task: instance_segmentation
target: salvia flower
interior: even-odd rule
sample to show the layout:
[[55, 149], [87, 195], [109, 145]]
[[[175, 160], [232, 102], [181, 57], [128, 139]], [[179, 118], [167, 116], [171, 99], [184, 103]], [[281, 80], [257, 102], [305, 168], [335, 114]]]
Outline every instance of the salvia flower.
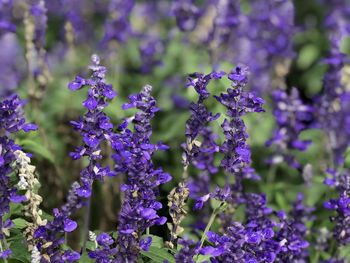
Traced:
[[132, 33], [132, 28], [130, 22], [130, 15], [133, 9], [134, 5], [134, 0], [111, 0], [109, 7], [109, 17], [105, 24], [105, 31], [102, 43], [106, 44], [111, 41], [114, 40], [120, 43], [126, 42]]
[[[14, 184], [10, 177], [14, 170], [13, 165], [16, 160], [16, 156], [15, 152], [21, 149], [19, 145], [18, 146], [10, 136], [22, 130], [26, 132], [37, 129], [36, 125], [30, 123], [26, 123], [23, 113], [22, 107], [24, 103], [17, 95], [13, 95], [0, 103], [0, 133], [2, 134], [0, 137], [0, 209], [0, 242], [3, 242], [5, 235], [9, 233], [9, 229], [14, 225], [10, 219], [3, 219], [10, 211], [10, 203], [20, 203], [27, 200], [27, 196], [19, 194], [18, 190], [21, 190], [15, 184], [19, 182], [16, 177], [16, 183]], [[1, 254], [1, 258], [6, 258], [12, 253], [6, 246]]]
[[276, 90], [273, 92], [274, 108], [273, 113], [278, 127], [274, 132], [272, 138], [265, 143], [268, 146], [276, 145], [276, 151], [270, 162], [274, 164], [285, 161], [291, 166], [295, 168], [300, 168], [300, 164], [298, 162], [293, 156], [289, 154], [290, 150], [305, 151], [312, 142], [308, 140], [303, 140], [299, 138], [301, 132], [311, 127], [313, 120], [313, 114], [314, 110], [313, 107], [303, 102], [297, 89], [293, 88], [290, 94], [283, 90]]
[[175, 0], [173, 4], [172, 10], [174, 15], [175, 16], [177, 25], [181, 31], [190, 31], [194, 30], [200, 17], [201, 13], [200, 9], [194, 4], [192, 0]]
[[328, 69], [323, 79], [323, 90], [321, 96], [316, 99], [316, 103], [320, 105], [318, 113], [318, 122], [327, 135], [328, 139], [328, 149], [334, 164], [341, 164], [343, 161], [343, 154], [346, 148], [349, 144], [350, 132], [349, 126], [350, 120], [348, 116], [350, 109], [350, 94], [346, 87], [346, 84], [341, 81], [343, 72], [346, 65], [350, 63], [350, 59], [345, 54], [340, 51], [341, 44], [344, 38], [350, 35], [349, 19], [350, 9], [347, 1], [340, 0], [326, 1], [327, 9], [327, 13], [324, 25], [328, 36], [330, 47], [329, 54], [323, 62], [328, 65]]
[[280, 249], [280, 244], [273, 240], [274, 235], [274, 231], [265, 231], [262, 229], [247, 228], [240, 223], [235, 222], [227, 228], [224, 235], [221, 236], [212, 232], [208, 232], [208, 240], [214, 245], [205, 247], [201, 249], [201, 253], [211, 255], [211, 262], [236, 262], [241, 263], [250, 262], [254, 263], [267, 262], [275, 262], [276, 256]]
[[[88, 79], [84, 79], [79, 76], [67, 86], [74, 91], [87, 86], [89, 87], [87, 98], [82, 104], [87, 110], [84, 116], [78, 121], [72, 121], [71, 123], [75, 129], [79, 131], [83, 139], [83, 144], [70, 154], [73, 159], [76, 160], [82, 157], [86, 157], [90, 163], [81, 171], [79, 183], [77, 182], [73, 183], [68, 195], [66, 204], [59, 209], [54, 209], [54, 219], [48, 222], [46, 226], [38, 228], [34, 236], [40, 240], [37, 245], [41, 253], [47, 255], [52, 260], [62, 260], [63, 257], [70, 262], [76, 261], [78, 257], [75, 251], [61, 251], [60, 247], [64, 240], [63, 234], [74, 231], [77, 227], [77, 223], [69, 218], [72, 214], [86, 204], [92, 193], [92, 185], [95, 180], [103, 180], [104, 176], [111, 176], [115, 174], [107, 167], [102, 166], [100, 161], [103, 157], [101, 148], [102, 144], [110, 142], [113, 126], [110, 121], [108, 116], [102, 110], [108, 105], [108, 101], [114, 98], [116, 95], [111, 85], [105, 83], [105, 78], [106, 68], [100, 65], [100, 60], [97, 55], [93, 55], [91, 59], [93, 64], [89, 67], [92, 72], [92, 76]], [[50, 246], [44, 245], [51, 242]]]
[[350, 94], [341, 80], [342, 73], [345, 65], [349, 64], [350, 60], [346, 55], [333, 48], [330, 53], [329, 57], [324, 62], [328, 65], [328, 69], [323, 79], [323, 92], [321, 96], [316, 99], [316, 103], [320, 104], [317, 114], [319, 125], [324, 130], [328, 137], [328, 147], [331, 156], [334, 156], [333, 161], [335, 164], [339, 164], [343, 162], [343, 153], [348, 145], [350, 133], [349, 125], [350, 121], [347, 113], [350, 111]]
[[252, 171], [251, 164], [251, 157], [250, 148], [247, 142], [248, 135], [246, 131], [246, 127], [242, 118], [247, 112], [264, 112], [262, 105], [264, 104], [264, 100], [256, 96], [252, 93], [244, 91], [244, 89], [248, 81], [246, 68], [238, 67], [227, 76], [232, 82], [232, 88], [228, 88], [227, 92], [215, 97], [227, 110], [226, 114], [228, 118], [225, 119], [221, 126], [223, 130], [226, 140], [220, 148], [220, 152], [224, 153], [224, 157], [220, 165], [229, 173], [234, 174], [238, 172], [242, 172], [242, 178], [249, 178], [256, 179], [257, 175]]
[[164, 54], [164, 41], [162, 41], [159, 37], [153, 36], [147, 36], [149, 37], [144, 37], [141, 41], [139, 48], [140, 55], [141, 61], [141, 72], [146, 74], [151, 72], [155, 66], [157, 66], [161, 64], [162, 63], [159, 57], [163, 52]]
[[15, 34], [11, 33], [6, 33], [0, 37], [0, 67], [3, 69], [0, 75], [0, 98], [4, 98], [12, 94], [17, 88], [20, 82], [24, 78], [25, 64], [23, 53], [18, 39]]
[[0, 4], [0, 36], [5, 33], [8, 32], [15, 32], [16, 30], [16, 26], [13, 22], [12, 19], [13, 1], [11, 0], [7, 0], [9, 1], [1, 1]]
[[175, 256], [176, 263], [195, 263], [194, 256], [198, 254], [199, 252], [199, 243], [194, 242], [193, 240], [187, 239], [180, 239], [178, 243], [182, 246], [180, 250]]
[[311, 214], [315, 208], [309, 207], [305, 207], [303, 203], [303, 195], [298, 193], [296, 201], [293, 203], [293, 207], [288, 215], [281, 211], [277, 213], [280, 220], [279, 226], [280, 228], [276, 236], [279, 241], [285, 243], [277, 257], [277, 262], [307, 262], [309, 254], [307, 249], [311, 245], [306, 241], [306, 237], [308, 233], [308, 230], [305, 224], [313, 219]]
[[333, 231], [333, 235], [340, 245], [346, 245], [350, 243], [350, 228], [349, 230], [350, 218], [350, 176], [347, 171], [342, 172], [338, 172], [330, 169], [326, 172], [331, 176], [325, 179], [324, 182], [328, 186], [336, 188], [338, 195], [337, 199], [331, 199], [324, 203], [324, 207], [328, 209], [336, 211], [337, 215], [331, 218], [335, 225]]
[[[193, 87], [198, 95], [198, 99], [196, 103], [192, 102], [189, 106], [191, 117], [187, 120], [185, 133], [186, 137], [186, 142], [182, 144], [183, 151], [184, 181], [179, 184], [185, 184], [190, 193], [190, 197], [196, 199], [210, 192], [210, 175], [214, 174], [219, 170], [214, 163], [215, 155], [219, 150], [219, 146], [216, 142], [217, 136], [212, 130], [210, 126], [211, 123], [219, 118], [220, 114], [214, 114], [208, 110], [204, 103], [204, 101], [211, 95], [207, 88], [211, 81], [220, 79], [226, 74], [222, 71], [218, 72], [214, 71], [206, 75], [201, 73], [195, 73], [189, 76], [186, 86], [189, 87]], [[187, 170], [189, 165], [192, 165], [199, 170], [199, 174], [193, 177], [187, 178]], [[200, 211], [199, 218], [199, 222], [195, 225], [200, 226], [207, 216], [209, 211]], [[175, 210], [181, 210], [176, 205], [174, 208], [170, 207], [170, 211], [175, 208]], [[198, 204], [195, 208], [199, 208]], [[178, 234], [170, 234], [173, 236]]]
[[114, 239], [108, 234], [106, 233], [100, 233], [95, 239], [96, 244], [97, 242], [97, 247], [94, 251], [90, 251], [88, 254], [90, 258], [95, 260], [96, 263], [99, 263], [114, 262], [113, 259], [117, 254], [117, 252], [118, 252], [116, 248]]
[[[151, 120], [159, 109], [156, 105], [156, 101], [151, 95], [152, 86], [146, 85], [140, 93], [128, 97], [130, 101], [122, 106], [123, 109], [135, 108], [139, 111], [132, 117], [124, 120], [119, 129], [121, 130], [119, 134], [115, 134], [112, 139], [112, 146], [115, 150], [114, 159], [116, 164], [114, 169], [118, 174], [122, 173], [126, 174], [126, 183], [121, 186], [121, 189], [124, 193], [125, 197], [120, 214], [119, 219], [117, 245], [118, 251], [116, 260], [133, 262], [137, 259], [140, 248], [140, 238], [143, 232], [148, 228], [154, 225], [161, 225], [166, 222], [166, 218], [158, 215], [157, 211], [162, 208], [162, 204], [157, 200], [159, 193], [159, 187], [171, 180], [171, 176], [160, 168], [156, 168], [152, 161], [152, 157], [156, 150], [167, 150], [169, 148], [160, 142], [156, 144], [151, 143], [150, 138], [152, 133]], [[133, 123], [133, 131], [128, 128], [128, 124]]]
[[[227, 93], [223, 93], [218, 96], [214, 96], [226, 109], [226, 117], [221, 126], [226, 140], [219, 146], [219, 150], [224, 156], [221, 162], [221, 166], [229, 176], [234, 176], [234, 183], [230, 183], [230, 187], [218, 188], [213, 192], [198, 199], [197, 198], [196, 208], [201, 208], [204, 202], [208, 201], [210, 197], [229, 202], [233, 206], [243, 202], [242, 190], [242, 179], [260, 179], [251, 166], [251, 155], [250, 148], [247, 142], [248, 135], [246, 131], [246, 127], [242, 117], [250, 112], [264, 112], [262, 107], [264, 100], [250, 92], [244, 90], [248, 82], [247, 69], [239, 66], [234, 69], [228, 76], [232, 87], [227, 89]], [[208, 96], [207, 92], [200, 91], [201, 96], [204, 98]], [[228, 176], [225, 181], [232, 182]], [[227, 219], [232, 218], [232, 215], [227, 215]]]

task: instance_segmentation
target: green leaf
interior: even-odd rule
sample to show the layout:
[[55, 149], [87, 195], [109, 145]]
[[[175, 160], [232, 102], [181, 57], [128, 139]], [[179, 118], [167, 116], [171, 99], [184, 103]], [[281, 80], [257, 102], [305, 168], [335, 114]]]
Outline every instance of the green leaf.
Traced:
[[196, 263], [209, 262], [209, 261], [211, 257], [210, 255], [197, 255], [199, 256], [195, 257], [195, 261]]
[[149, 250], [150, 251], [141, 251], [141, 254], [146, 257], [152, 260], [152, 262], [157, 263], [163, 263], [165, 259], [169, 261], [169, 263], [175, 263], [175, 260], [172, 254], [168, 253], [166, 248], [159, 248], [151, 246]]
[[27, 139], [20, 141], [20, 144], [27, 150], [38, 155], [39, 155], [53, 163], [55, 163], [55, 159], [51, 152], [41, 144], [40, 143], [33, 140], [25, 140]]
[[282, 209], [288, 207], [288, 203], [285, 197], [282, 193], [278, 192], [276, 192], [275, 195], [276, 202], [280, 209]]
[[15, 228], [20, 229], [22, 229], [26, 227], [28, 223], [27, 221], [21, 218], [17, 218], [13, 220], [12, 220], [15, 225]]
[[[26, 246], [25, 240], [19, 235], [14, 238], [13, 238], [11, 243], [10, 244], [10, 249], [12, 250], [12, 254], [10, 257], [11, 259], [16, 260], [20, 262], [27, 263], [29, 263], [30, 255]], [[16, 261], [11, 261], [14, 262]]]
[[79, 260], [79, 262], [84, 263], [90, 263], [95, 262], [90, 258], [89, 257], [86, 253], [84, 253]]
[[340, 248], [339, 249], [339, 254], [340, 258], [343, 258], [350, 259], [350, 246], [348, 245]]

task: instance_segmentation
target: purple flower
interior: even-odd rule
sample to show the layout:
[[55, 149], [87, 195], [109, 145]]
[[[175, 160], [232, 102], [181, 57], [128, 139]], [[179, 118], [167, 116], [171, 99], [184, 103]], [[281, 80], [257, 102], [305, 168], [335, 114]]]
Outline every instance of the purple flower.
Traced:
[[164, 49], [165, 49], [163, 41], [158, 37], [154, 36], [149, 36], [147, 37], [143, 37], [140, 44], [139, 49], [141, 61], [141, 72], [146, 74], [152, 72], [153, 68], [161, 64], [161, 61], [159, 57], [163, 52], [164, 54]]
[[152, 243], [152, 237], [148, 237], [140, 240], [140, 244], [139, 245], [142, 250], [147, 251], [148, 251]]
[[175, 0], [173, 4], [172, 10], [174, 17], [175, 15], [177, 25], [181, 31], [190, 31], [194, 30], [196, 26], [201, 13], [198, 7], [194, 5], [193, 1], [191, 0]]
[[[109, 100], [113, 98], [116, 94], [113, 90], [111, 85], [105, 83], [105, 78], [106, 68], [100, 65], [100, 60], [97, 55], [93, 55], [91, 59], [93, 64], [89, 67], [92, 71], [92, 76], [88, 79], [77, 78], [67, 86], [72, 90], [76, 90], [84, 86], [89, 87], [87, 100], [83, 103], [84, 107], [88, 110], [82, 118], [78, 121], [72, 121], [71, 123], [75, 130], [79, 131], [83, 139], [83, 145], [77, 148], [74, 152], [70, 154], [73, 159], [78, 159], [85, 156], [88, 160], [88, 164], [80, 173], [81, 176], [79, 182], [73, 183], [68, 195], [67, 202], [59, 209], [54, 209], [54, 219], [48, 222], [47, 225], [36, 230], [38, 241], [37, 248], [40, 250], [46, 250], [51, 260], [61, 255], [66, 255], [61, 252], [61, 247], [64, 232], [73, 232], [77, 227], [77, 223], [69, 218], [70, 216], [87, 203], [87, 199], [92, 195], [92, 185], [95, 180], [101, 180], [106, 176], [111, 176], [115, 174], [107, 167], [102, 167], [100, 160], [102, 159], [101, 148], [101, 144], [105, 142], [110, 142], [113, 126], [110, 121], [108, 116], [102, 111], [108, 104]], [[67, 260], [76, 261], [75, 252], [69, 252]], [[51, 241], [52, 245], [45, 247], [41, 245]]]
[[1, 259], [5, 259], [9, 258], [9, 257], [12, 253], [13, 252], [9, 249], [6, 250], [1, 252], [0, 253], [0, 257]]
[[348, 225], [350, 218], [350, 177], [347, 171], [342, 172], [338, 172], [334, 170], [328, 170], [327, 172], [332, 178], [325, 178], [325, 184], [336, 188], [338, 194], [337, 198], [328, 200], [324, 204], [325, 209], [334, 210], [337, 214], [332, 219], [335, 225], [333, 231], [333, 235], [340, 245], [345, 245], [350, 244], [350, 231]]
[[232, 88], [227, 89], [227, 93], [223, 93], [219, 96], [214, 96], [227, 110], [226, 114], [229, 119], [225, 119], [221, 126], [223, 130], [226, 140], [220, 148], [220, 152], [224, 153], [224, 157], [220, 165], [228, 172], [232, 174], [237, 174], [241, 173], [242, 179], [245, 178], [257, 179], [258, 177], [254, 173], [250, 166], [251, 164], [250, 150], [249, 146], [246, 142], [248, 136], [245, 125], [242, 119], [242, 116], [249, 112], [262, 112], [264, 111], [262, 107], [264, 100], [256, 96], [252, 93], [246, 92], [243, 90], [247, 83], [247, 72], [244, 68], [238, 67], [230, 73], [228, 77], [232, 82]]
[[74, 221], [67, 218], [67, 219], [64, 220], [64, 231], [66, 232], [70, 232], [74, 231], [77, 227], [77, 223]]
[[[13, 164], [16, 159], [14, 152], [22, 148], [14, 142], [13, 138], [17, 132], [22, 130], [26, 132], [37, 129], [37, 126], [33, 124], [28, 124], [23, 116], [23, 112], [22, 108], [24, 103], [17, 95], [13, 95], [8, 98], [0, 102], [0, 135], [1, 133], [0, 140], [0, 243], [4, 237], [3, 230], [7, 230], [13, 226], [12, 220], [3, 218], [10, 212], [10, 202], [19, 203], [27, 200], [27, 197], [18, 193], [14, 181], [10, 179], [10, 175], [13, 171]], [[12, 252], [5, 247], [5, 251], [1, 252], [0, 258], [7, 258]]]
[[297, 196], [296, 200], [293, 204], [293, 207], [289, 214], [288, 218], [285, 214], [281, 213], [278, 214], [281, 221], [279, 225], [280, 229], [275, 237], [282, 242], [283, 242], [285, 246], [278, 255], [277, 260], [284, 262], [289, 260], [294, 261], [306, 261], [309, 257], [308, 248], [310, 244], [306, 240], [308, 230], [306, 226], [306, 223], [313, 220], [312, 212], [315, 210], [311, 207], [305, 207], [303, 204], [303, 195], [299, 193]]
[[109, 42], [113, 40], [122, 43], [126, 42], [131, 34], [132, 34], [132, 30], [131, 25], [129, 21], [129, 18], [134, 6], [134, 0], [111, 0], [109, 7], [109, 17], [105, 24], [105, 31], [104, 36], [102, 42], [105, 46]]
[[107, 247], [113, 244], [114, 242], [114, 240], [106, 233], [102, 233], [98, 235], [96, 239], [97, 242], [100, 246]]
[[74, 251], [66, 250], [61, 258], [67, 262], [75, 262], [80, 259], [80, 254]]
[[[146, 85], [140, 93], [129, 96], [130, 103], [122, 105], [124, 109], [135, 107], [139, 111], [132, 117], [124, 120], [124, 124], [120, 126], [120, 133], [112, 135], [112, 146], [115, 151], [113, 158], [115, 161], [115, 170], [117, 174], [125, 173], [127, 178], [126, 183], [120, 187], [125, 196], [119, 218], [116, 261], [128, 261], [132, 262], [137, 259], [140, 248], [140, 238], [143, 232], [149, 227], [156, 225], [161, 225], [166, 222], [166, 218], [158, 215], [157, 211], [162, 208], [162, 204], [157, 200], [159, 193], [159, 186], [166, 183], [171, 180], [171, 176], [163, 171], [161, 168], [156, 168], [152, 162], [152, 157], [156, 150], [167, 150], [162, 143], [152, 144], [150, 140], [152, 131], [151, 120], [159, 109], [156, 106], [156, 101], [151, 95], [151, 86]], [[132, 122], [133, 130], [127, 128]], [[141, 242], [142, 247], [145, 244]]]
[[308, 105], [301, 100], [298, 90], [294, 87], [289, 96], [285, 90], [277, 90], [273, 92], [274, 108], [273, 113], [278, 126], [274, 132], [272, 138], [265, 143], [268, 146], [276, 145], [276, 151], [275, 156], [271, 158], [270, 162], [274, 165], [277, 161], [286, 161], [291, 166], [295, 168], [300, 168], [300, 165], [294, 157], [289, 152], [293, 150], [305, 151], [311, 143], [311, 141], [305, 140], [301, 140], [299, 136], [301, 132], [311, 128], [314, 120], [314, 110], [312, 106]]
[[20, 81], [24, 78], [25, 74], [25, 61], [22, 49], [19, 43], [18, 37], [13, 33], [7, 33], [2, 35], [0, 30], [0, 66], [2, 69], [0, 76], [0, 98], [4, 98], [12, 94], [14, 90], [18, 88]]
[[13, 1], [11, 0], [7, 1], [1, 1], [0, 4], [0, 36], [7, 32], [15, 32], [16, 30], [16, 26], [13, 22], [12, 11], [13, 13]]
[[199, 243], [195, 243], [193, 240], [185, 239], [180, 239], [178, 242], [182, 247], [178, 253], [175, 256], [176, 263], [183, 263], [181, 262], [188, 263], [195, 263], [195, 262], [193, 257], [199, 253]]

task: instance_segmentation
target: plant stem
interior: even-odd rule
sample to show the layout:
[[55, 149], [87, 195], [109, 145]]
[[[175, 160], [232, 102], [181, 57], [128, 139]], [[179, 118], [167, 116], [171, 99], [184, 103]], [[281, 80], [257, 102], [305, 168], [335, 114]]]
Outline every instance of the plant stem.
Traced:
[[215, 220], [216, 217], [219, 212], [221, 207], [224, 203], [225, 202], [221, 202], [219, 206], [213, 210], [213, 211], [210, 218], [208, 223], [204, 231], [200, 241], [200, 245], [199, 250], [202, 247], [206, 238], [207, 233], [210, 229]]
[[275, 179], [276, 176], [277, 166], [276, 164], [272, 164], [269, 169], [268, 171], [267, 178], [267, 183], [273, 183]]
[[88, 199], [88, 201], [84, 216], [84, 226], [82, 236], [83, 234], [83, 240], [82, 253], [85, 253], [86, 249], [86, 245], [88, 238], [88, 234], [90, 222], [90, 218], [91, 204], [91, 195]]
[[150, 227], [146, 228], [146, 235], [150, 235], [150, 228], [148, 228]]

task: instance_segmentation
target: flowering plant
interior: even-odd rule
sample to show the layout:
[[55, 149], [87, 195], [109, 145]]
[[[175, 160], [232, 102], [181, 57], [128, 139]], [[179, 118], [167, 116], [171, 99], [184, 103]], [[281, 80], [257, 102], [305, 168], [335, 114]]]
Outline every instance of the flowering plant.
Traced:
[[350, 3], [346, 0], [315, 0], [305, 3], [298, 0], [204, 0], [149, 1], [119, 0], [22, 0], [0, 0], [0, 263], [51, 263], [79, 262], [116, 263], [128, 262], [183, 263], [215, 263], [224, 262], [247, 263], [302, 263], [306, 262], [345, 263], [350, 261], [350, 92]]

